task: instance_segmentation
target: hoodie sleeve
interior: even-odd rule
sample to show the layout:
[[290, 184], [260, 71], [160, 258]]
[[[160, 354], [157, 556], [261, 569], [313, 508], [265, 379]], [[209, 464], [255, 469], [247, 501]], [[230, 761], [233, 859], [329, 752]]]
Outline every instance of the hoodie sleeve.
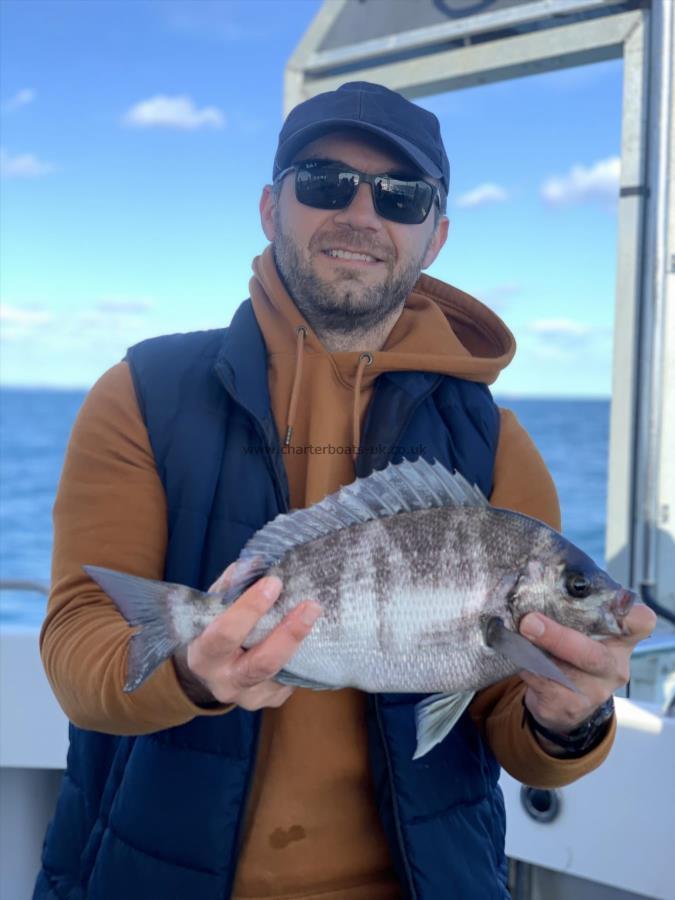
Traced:
[[143, 686], [131, 694], [122, 692], [130, 630], [112, 602], [82, 570], [83, 563], [102, 566], [153, 579], [162, 579], [167, 539], [166, 502], [145, 427], [140, 414], [128, 366], [122, 362], [105, 373], [86, 398], [71, 435], [54, 508], [54, 541], [52, 565], [52, 587], [40, 639], [42, 660], [53, 690], [67, 717], [81, 728], [115, 734], [143, 734], [182, 724], [199, 715], [218, 715], [232, 707], [201, 708], [192, 703], [182, 690], [172, 662], [167, 660]]
[[[472, 719], [487, 741], [501, 766], [518, 781], [536, 787], [554, 787], [566, 785], [593, 770], [603, 762], [611, 748], [616, 730], [615, 720], [600, 745], [578, 759], [562, 759], [554, 757], [544, 751], [523, 719], [523, 700], [527, 686], [515, 675], [479, 692], [470, 706]], [[559, 503], [555, 486], [542, 458], [531, 439], [512, 412], [502, 409], [500, 435], [495, 464], [493, 493], [490, 498], [491, 505], [521, 512], [539, 519], [559, 531], [561, 525]]]

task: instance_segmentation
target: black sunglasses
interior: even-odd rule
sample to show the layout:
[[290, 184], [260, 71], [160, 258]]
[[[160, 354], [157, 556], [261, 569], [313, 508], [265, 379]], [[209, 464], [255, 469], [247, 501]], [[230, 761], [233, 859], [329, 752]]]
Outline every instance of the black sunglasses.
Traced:
[[329, 210], [339, 210], [347, 208], [354, 198], [361, 182], [370, 183], [375, 210], [382, 218], [401, 224], [420, 224], [424, 222], [434, 201], [440, 206], [439, 191], [435, 186], [421, 179], [396, 177], [389, 174], [372, 175], [352, 169], [342, 163], [329, 160], [307, 160], [288, 167], [281, 171], [274, 180], [279, 183], [290, 172], [296, 172], [295, 185], [296, 198], [300, 203], [315, 208]]

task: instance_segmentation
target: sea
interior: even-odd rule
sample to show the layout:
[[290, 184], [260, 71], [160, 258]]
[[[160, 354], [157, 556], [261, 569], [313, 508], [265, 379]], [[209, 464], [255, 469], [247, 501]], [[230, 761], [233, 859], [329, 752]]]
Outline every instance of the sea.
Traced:
[[[86, 392], [39, 389], [3, 388], [0, 392], [0, 582], [22, 580], [49, 584], [52, 535], [51, 513], [70, 432]], [[553, 475], [561, 501], [564, 533], [602, 566], [604, 562], [609, 412], [609, 399], [531, 399], [496, 397], [499, 404], [513, 410], [534, 441]], [[46, 598], [41, 592], [1, 589], [0, 594], [0, 626], [39, 628], [45, 614]]]

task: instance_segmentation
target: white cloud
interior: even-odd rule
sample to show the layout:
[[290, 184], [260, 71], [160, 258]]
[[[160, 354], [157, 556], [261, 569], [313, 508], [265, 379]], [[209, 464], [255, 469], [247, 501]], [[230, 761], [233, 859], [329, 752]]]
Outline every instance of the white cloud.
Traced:
[[0, 176], [4, 178], [29, 178], [42, 176], [50, 173], [54, 171], [54, 166], [41, 160], [35, 155], [30, 153], [26, 154], [21, 154], [13, 156], [3, 149], [0, 149]]
[[129, 299], [123, 301], [127, 308], [125, 312], [118, 308], [106, 310], [107, 301], [93, 301], [82, 307], [65, 306], [57, 301], [40, 307], [15, 301], [0, 306], [0, 360], [3, 370], [3, 377], [7, 383], [44, 383], [45, 374], [53, 384], [73, 385], [92, 384], [102, 372], [123, 358], [128, 347], [144, 339], [167, 331], [156, 312], [148, 313], [144, 311], [149, 301]]
[[78, 311], [65, 322], [67, 332], [77, 339], [86, 334], [88, 339], [98, 340], [121, 337], [128, 338], [130, 343], [147, 335], [148, 325], [148, 315], [155, 305], [152, 301], [146, 298], [136, 298], [114, 297], [101, 299], [87, 308]]
[[588, 359], [589, 354], [595, 358], [606, 357], [610, 347], [612, 333], [610, 328], [570, 318], [561, 317], [535, 320], [527, 325], [524, 331], [522, 345], [528, 347], [535, 357], [542, 359], [565, 361]]
[[12, 325], [17, 325], [25, 327], [33, 327], [48, 324], [52, 319], [52, 315], [43, 309], [29, 308], [24, 309], [4, 303], [0, 305], [0, 322]]
[[505, 283], [488, 288], [480, 292], [476, 295], [482, 302], [494, 310], [499, 310], [504, 308], [513, 297], [518, 295], [522, 290], [522, 286], [514, 283]]
[[20, 108], [29, 104], [35, 100], [36, 96], [36, 92], [33, 89], [25, 88], [20, 90], [4, 104], [3, 111], [8, 112], [12, 112]]
[[212, 106], [199, 109], [195, 106], [194, 101], [187, 95], [172, 96], [157, 95], [146, 100], [141, 101], [129, 109], [123, 119], [124, 124], [134, 127], [162, 127], [186, 130], [195, 130], [202, 127], [224, 128], [225, 122], [224, 114], [217, 108]]
[[541, 188], [541, 198], [549, 204], [556, 207], [591, 202], [598, 202], [612, 206], [618, 198], [620, 171], [620, 157], [614, 156], [600, 160], [588, 167], [578, 164], [573, 166], [567, 174], [562, 176], [553, 176], [545, 181]]
[[494, 183], [488, 182], [480, 185], [458, 197], [456, 201], [456, 206], [467, 208], [472, 208], [506, 201], [509, 195], [505, 189]]
[[0, 303], [0, 338], [4, 341], [30, 340], [34, 344], [67, 347], [119, 344], [123, 348], [150, 335], [153, 301], [143, 298], [113, 298], [101, 300], [83, 308], [61, 310], [57, 316], [43, 306]]
[[582, 337], [588, 335], [592, 332], [593, 327], [589, 324], [566, 318], [558, 318], [556, 319], [542, 319], [531, 322], [528, 327], [529, 331], [534, 334], [550, 338]]
[[117, 314], [121, 313], [135, 315], [143, 314], [153, 308], [154, 304], [151, 300], [147, 299], [109, 298], [100, 300], [96, 305], [95, 309], [99, 312], [106, 314]]
[[11, 341], [23, 339], [44, 331], [53, 321], [53, 316], [47, 310], [37, 307], [28, 307], [24, 308], [4, 303], [0, 303], [0, 338], [4, 341]]
[[107, 341], [121, 335], [128, 336], [131, 344], [137, 339], [136, 335], [144, 336], [144, 321], [138, 315], [132, 314], [103, 312], [97, 309], [89, 309], [81, 312], [65, 321], [64, 326], [65, 333], [78, 342], [84, 335], [89, 339], [94, 338]]

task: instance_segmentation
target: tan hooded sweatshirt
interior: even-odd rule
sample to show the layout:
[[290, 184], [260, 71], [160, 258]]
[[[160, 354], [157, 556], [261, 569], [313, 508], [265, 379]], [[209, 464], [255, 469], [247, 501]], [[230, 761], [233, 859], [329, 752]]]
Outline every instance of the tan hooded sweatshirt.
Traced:
[[[161, 579], [166, 548], [166, 502], [126, 365], [122, 363], [107, 372], [88, 395], [72, 433], [54, 511], [55, 527], [52, 591], [40, 641], [45, 669], [64, 711], [79, 727], [119, 734], [142, 734], [182, 724], [199, 715], [223, 715], [228, 708], [200, 709], [184, 694], [171, 662], [166, 663], [134, 694], [122, 693], [129, 631], [110, 600], [81, 572], [85, 562]], [[392, 900], [401, 896], [374, 802], [367, 757], [364, 695], [354, 690], [319, 693], [298, 689], [281, 708], [265, 710], [260, 746], [234, 894], [238, 900], [261, 898], [295, 900]], [[493, 313], [473, 298], [428, 276], [421, 277], [383, 348], [367, 357], [361, 352], [327, 353], [297, 309], [278, 278], [270, 247], [255, 262], [250, 288], [254, 311], [267, 345], [271, 404], [281, 441], [292, 430], [284, 461], [289, 480], [291, 507], [308, 506], [355, 478], [352, 455], [377, 375], [392, 370], [434, 371], [491, 384], [516, 350], [510, 332]], [[614, 738], [614, 725], [600, 746], [580, 760], [560, 760], [546, 754], [522, 721], [523, 684], [516, 676], [477, 694], [470, 713], [503, 767], [519, 780], [539, 786], [565, 785], [598, 766], [608, 753]], [[539, 453], [513, 415], [503, 409], [491, 503], [535, 516], [557, 528], [560, 524], [556, 491]]]

